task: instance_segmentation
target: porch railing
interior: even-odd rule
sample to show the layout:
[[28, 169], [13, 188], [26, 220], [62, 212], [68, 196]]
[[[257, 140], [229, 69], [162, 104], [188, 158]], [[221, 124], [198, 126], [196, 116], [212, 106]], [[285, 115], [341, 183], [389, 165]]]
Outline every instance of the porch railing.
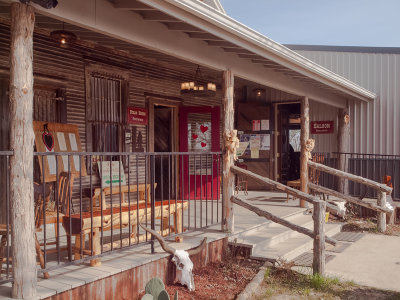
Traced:
[[[349, 173], [382, 183], [384, 176], [391, 176], [391, 180], [393, 185], [393, 189], [392, 196], [393, 200], [400, 201], [400, 155], [360, 154], [362, 153], [343, 153], [333, 152], [331, 153], [317, 152], [312, 154], [315, 156], [324, 157], [321, 163], [329, 167], [336, 168], [338, 163], [339, 156], [344, 157], [346, 171]], [[356, 182], [349, 182], [348, 189], [349, 194], [352, 196], [364, 198], [377, 198], [377, 193], [375, 189]], [[337, 178], [331, 174], [325, 173], [321, 173], [319, 177], [319, 184], [330, 189], [337, 189]]]
[[[38, 271], [48, 278], [48, 272], [66, 265], [90, 261], [91, 265], [101, 264], [101, 257], [141, 244], [149, 243], [154, 253], [154, 239], [139, 227], [139, 223], [155, 230], [169, 238], [181, 239], [183, 233], [216, 225], [221, 222], [223, 205], [221, 173], [222, 167], [221, 152], [160, 153], [64, 152], [34, 153], [35, 217], [38, 261], [41, 267]], [[12, 229], [8, 221], [10, 197], [7, 188], [6, 205], [3, 215], [7, 229], [5, 233], [7, 258], [2, 263], [8, 272], [1, 274], [0, 282], [12, 280], [9, 261], [11, 240], [8, 235]], [[0, 153], [8, 167], [11, 152]], [[5, 177], [9, 180], [9, 171]], [[5, 175], [1, 171], [0, 178]]]
[[[11, 253], [9, 245], [11, 238], [10, 234], [11, 232], [10, 216], [8, 213], [4, 213], [0, 215], [0, 234], [1, 238], [0, 243], [0, 284], [3, 283], [12, 281], [12, 275], [10, 263], [11, 259]], [[10, 206], [10, 171], [9, 167], [10, 163], [10, 158], [14, 153], [11, 151], [0, 151], [0, 211], [3, 212], [9, 212]]]

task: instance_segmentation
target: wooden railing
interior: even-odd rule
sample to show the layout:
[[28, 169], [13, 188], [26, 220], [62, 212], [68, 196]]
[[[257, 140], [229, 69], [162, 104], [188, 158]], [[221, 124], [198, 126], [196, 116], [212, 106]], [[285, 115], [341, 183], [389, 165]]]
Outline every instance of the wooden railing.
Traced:
[[386, 195], [392, 193], [392, 188], [384, 184], [379, 183], [371, 180], [326, 166], [312, 161], [308, 161], [308, 165], [309, 167], [341, 178], [350, 180], [359, 183], [363, 184], [372, 188], [376, 190], [378, 195], [378, 199], [377, 204], [371, 203], [367, 203], [361, 200], [356, 198], [312, 183], [308, 183], [308, 187], [312, 190], [337, 197], [351, 203], [371, 209], [377, 211], [378, 232], [386, 232], [386, 214], [392, 214], [393, 210], [386, 208]]
[[314, 209], [313, 208], [314, 231], [297, 225], [261, 209], [236, 196], [232, 196], [232, 202], [254, 212], [258, 215], [266, 218], [272, 221], [313, 238], [313, 274], [317, 273], [323, 275], [325, 271], [325, 242], [336, 246], [337, 240], [325, 236], [325, 215], [327, 203], [314, 196], [308, 194], [280, 183], [253, 173], [249, 171], [233, 165], [230, 169], [233, 173], [250, 178], [260, 183], [289, 194], [300, 199], [308, 202], [312, 204]]

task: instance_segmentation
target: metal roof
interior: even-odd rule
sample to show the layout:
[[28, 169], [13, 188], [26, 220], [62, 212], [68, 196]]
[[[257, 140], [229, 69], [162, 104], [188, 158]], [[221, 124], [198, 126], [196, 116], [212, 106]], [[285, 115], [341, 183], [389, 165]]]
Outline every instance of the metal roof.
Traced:
[[285, 44], [286, 47], [292, 50], [303, 51], [323, 51], [340, 52], [363, 53], [371, 53], [392, 54], [400, 54], [400, 47], [376, 47], [354, 46], [343, 46], [321, 45], [309, 45], [289, 44]]

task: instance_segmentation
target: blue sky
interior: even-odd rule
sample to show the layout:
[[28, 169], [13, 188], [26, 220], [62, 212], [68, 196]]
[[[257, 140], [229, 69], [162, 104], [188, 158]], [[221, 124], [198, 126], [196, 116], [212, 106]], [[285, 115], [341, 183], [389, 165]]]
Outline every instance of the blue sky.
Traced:
[[361, 46], [400, 47], [400, 0], [220, 0], [228, 15], [255, 30], [278, 42], [285, 44], [305, 44], [324, 45]]

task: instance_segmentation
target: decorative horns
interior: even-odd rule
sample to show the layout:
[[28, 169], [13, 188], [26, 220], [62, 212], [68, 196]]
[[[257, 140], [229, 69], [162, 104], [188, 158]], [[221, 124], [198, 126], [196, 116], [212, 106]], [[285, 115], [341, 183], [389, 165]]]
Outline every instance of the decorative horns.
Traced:
[[[139, 223], [140, 227], [141, 227], [146, 231], [152, 234], [159, 242], [161, 246], [164, 251], [173, 255], [175, 254], [176, 250], [176, 249], [168, 245], [167, 244], [163, 237], [157, 232], [153, 230], [146, 227]], [[200, 244], [200, 245], [195, 248], [191, 249], [187, 251], [189, 255], [189, 256], [197, 254], [201, 252], [207, 243], [207, 238], [204, 238]]]

